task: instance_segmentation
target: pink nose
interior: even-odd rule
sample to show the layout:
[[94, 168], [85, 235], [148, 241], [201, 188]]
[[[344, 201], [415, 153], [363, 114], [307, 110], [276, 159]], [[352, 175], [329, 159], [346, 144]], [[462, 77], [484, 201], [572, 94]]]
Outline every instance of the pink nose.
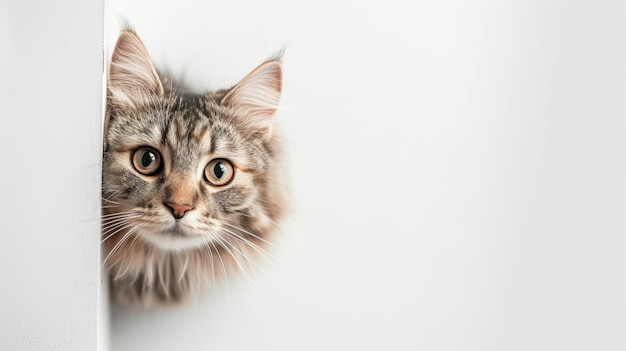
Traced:
[[165, 203], [165, 205], [171, 209], [173, 215], [176, 219], [180, 219], [184, 216], [186, 212], [191, 210], [194, 208], [191, 206], [185, 205], [181, 205], [174, 203]]

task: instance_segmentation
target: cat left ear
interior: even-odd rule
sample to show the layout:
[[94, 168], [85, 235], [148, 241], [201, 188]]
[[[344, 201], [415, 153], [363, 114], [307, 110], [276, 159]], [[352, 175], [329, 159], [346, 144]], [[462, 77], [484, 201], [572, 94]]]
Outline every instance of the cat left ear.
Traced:
[[141, 100], [143, 93], [162, 95], [164, 91], [162, 84], [147, 52], [143, 44], [137, 35], [132, 30], [124, 30], [120, 35], [115, 47], [112, 57], [109, 73], [109, 94], [112, 99], [127, 104], [134, 105], [134, 101]]
[[266, 132], [268, 136], [271, 134], [272, 118], [275, 114], [279, 104], [282, 87], [282, 69], [279, 61], [269, 61], [259, 66], [228, 92], [226, 96], [221, 100], [222, 105], [228, 106], [233, 108], [245, 119], [243, 122], [253, 129]]

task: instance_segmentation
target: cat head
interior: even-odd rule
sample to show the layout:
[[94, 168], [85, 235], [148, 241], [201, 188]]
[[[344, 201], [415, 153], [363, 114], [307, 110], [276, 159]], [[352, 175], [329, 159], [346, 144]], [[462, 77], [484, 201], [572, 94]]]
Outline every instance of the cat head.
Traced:
[[239, 245], [241, 240], [262, 240], [273, 229], [275, 221], [283, 212], [284, 197], [279, 140], [273, 127], [273, 118], [278, 107], [282, 84], [282, 73], [280, 59], [272, 59], [263, 63], [230, 89], [198, 94], [177, 90], [174, 83], [157, 72], [143, 44], [132, 30], [123, 30], [112, 55], [108, 81], [103, 164], [103, 239], [109, 256], [136, 242], [151, 250], [177, 252]]

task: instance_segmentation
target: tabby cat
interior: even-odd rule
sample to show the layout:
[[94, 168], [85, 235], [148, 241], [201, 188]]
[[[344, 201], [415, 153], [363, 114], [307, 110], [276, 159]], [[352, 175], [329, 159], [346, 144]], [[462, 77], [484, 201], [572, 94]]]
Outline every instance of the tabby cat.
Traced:
[[190, 92], [157, 71], [139, 37], [131, 29], [123, 29], [117, 42], [111, 60], [108, 79], [104, 141], [102, 199], [103, 203], [102, 239], [103, 243], [103, 263], [109, 273], [112, 299], [121, 304], [145, 306], [181, 302], [197, 295], [228, 274], [256, 266], [254, 260], [268, 255], [267, 247], [285, 208], [285, 186], [279, 138], [273, 127], [273, 118], [278, 107], [282, 84], [282, 70], [279, 56], [265, 61], [231, 89], [200, 93]]

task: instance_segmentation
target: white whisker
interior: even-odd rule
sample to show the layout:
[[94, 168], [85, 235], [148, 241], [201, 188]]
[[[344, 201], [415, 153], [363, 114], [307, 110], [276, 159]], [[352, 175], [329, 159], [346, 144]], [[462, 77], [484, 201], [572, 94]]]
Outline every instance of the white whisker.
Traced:
[[[228, 243], [233, 247], [234, 251], [235, 250], [248, 262], [251, 264], [257, 269], [271, 278], [274, 279], [274, 277], [266, 271], [256, 264], [256, 262], [243, 252], [242, 252], [238, 249], [231, 243], [226, 240], [224, 241]], [[242, 240], [233, 236], [231, 234], [224, 232], [222, 232], [222, 233], [234, 238], [238, 240], [238, 242], [248, 245], [254, 248], [254, 244], [248, 241]], [[260, 253], [259, 254], [263, 255], [262, 251], [256, 251]], [[243, 249], [245, 250], [245, 246]]]
[[257, 245], [253, 242], [244, 238], [236, 233], [232, 231], [225, 228], [221, 228], [223, 234], [225, 234], [251, 247], [260, 254], [263, 258], [269, 257], [276, 261], [278, 263], [284, 266], [284, 264], [278, 259], [266, 250], [265, 250]]
[[131, 215], [123, 217], [106, 219], [106, 221], [102, 221], [101, 226], [101, 228], [102, 232], [106, 232], [110, 227], [115, 226], [120, 223], [129, 221], [133, 219], [141, 217], [142, 216], [129, 216]]
[[206, 243], [207, 241], [207, 245], [210, 261], [211, 270], [212, 278], [212, 285], [214, 288], [216, 283], [215, 278], [214, 259], [214, 257], [211, 249], [209, 246], [208, 239], [205, 238]]
[[106, 235], [106, 237], [101, 241], [101, 245], [102, 244], [111, 237], [123, 230], [136, 224], [134, 223], [125, 224], [129, 222], [130, 221], [125, 221], [121, 223], [120, 223], [106, 231], [102, 232], [101, 237]]
[[250, 232], [240, 227], [239, 227], [229, 223], [231, 222], [222, 219], [222, 223], [234, 229], [238, 230], [255, 238], [265, 243], [274, 247], [279, 250], [282, 250], [278, 246], [270, 242], [256, 234]]
[[119, 248], [133, 233], [137, 228], [138, 227], [133, 227], [132, 229], [128, 231], [109, 253], [102, 263], [103, 267], [105, 266], [107, 261]]
[[106, 202], [115, 204], [119, 205], [121, 203], [105, 198], [106, 197], [102, 197], [102, 200]]
[[[213, 237], [220, 245], [222, 247], [229, 253], [235, 262], [238, 267], [244, 278], [248, 283], [249, 285], [253, 285], [258, 291], [260, 293], [261, 293], [259, 288], [254, 282], [254, 281], [247, 271], [242, 265], [233, 252], [228, 248], [228, 244], [229, 244], [227, 240], [222, 240], [217, 236]], [[234, 250], [236, 248], [231, 244]]]
[[102, 219], [113, 218], [120, 216], [129, 215], [142, 215], [138, 213], [133, 211], [121, 211], [123, 212], [118, 212], [107, 214], [101, 216]]
[[227, 293], [227, 303], [230, 309], [230, 293], [229, 284], [227, 276], [227, 271], [225, 267], [224, 262], [218, 249], [213, 241], [209, 243], [214, 247], [215, 251], [216, 255], [217, 254], [223, 268], [224, 274], [224, 278], [226, 283]]

